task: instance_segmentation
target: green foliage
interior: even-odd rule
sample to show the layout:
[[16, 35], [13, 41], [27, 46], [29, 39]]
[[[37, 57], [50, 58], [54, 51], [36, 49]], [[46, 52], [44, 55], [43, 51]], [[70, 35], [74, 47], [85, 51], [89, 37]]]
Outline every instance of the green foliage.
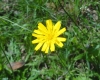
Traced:
[[[64, 1], [56, 0], [4, 0], [0, 1], [0, 80], [100, 80], [100, 22], [100, 8], [99, 1], [97, 0], [82, 0], [84, 1], [78, 0], [62, 0]], [[38, 22], [43, 22], [44, 24], [46, 19], [52, 19], [55, 24], [58, 20], [62, 20], [62, 27], [66, 27], [67, 30], [62, 36], [66, 37], [67, 40], [64, 44], [64, 48], [60, 48], [56, 47], [56, 51], [50, 54], [45, 54], [40, 51], [36, 51], [34, 50], [34, 46], [31, 42], [34, 38], [32, 37], [32, 33], [34, 29], [38, 27]], [[19, 68], [11, 70], [13, 68], [20, 65], [23, 65]], [[12, 65], [16, 63], [17, 62], [21, 63], [16, 65], [16, 66]], [[11, 69], [9, 63], [11, 63], [11, 64], [12, 68]]]

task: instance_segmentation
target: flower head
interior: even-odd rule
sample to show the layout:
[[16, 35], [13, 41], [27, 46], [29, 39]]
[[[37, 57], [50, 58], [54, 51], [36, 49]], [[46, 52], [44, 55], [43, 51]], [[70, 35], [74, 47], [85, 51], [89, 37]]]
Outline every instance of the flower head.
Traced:
[[32, 33], [32, 36], [36, 37], [36, 39], [32, 41], [32, 44], [36, 44], [37, 42], [37, 46], [35, 48], [36, 51], [40, 49], [42, 50], [40, 51], [45, 51], [43, 52], [47, 53], [50, 51], [48, 50], [52, 51], [50, 52], [55, 51], [55, 44], [59, 46], [59, 47], [63, 47], [63, 43], [62, 42], [66, 41], [66, 38], [60, 37], [60, 35], [66, 31], [66, 28], [64, 28], [60, 29], [61, 25], [61, 21], [59, 21], [54, 25], [53, 26], [52, 20], [46, 20], [46, 28], [42, 23], [38, 23], [38, 29], [33, 31], [35, 32]]

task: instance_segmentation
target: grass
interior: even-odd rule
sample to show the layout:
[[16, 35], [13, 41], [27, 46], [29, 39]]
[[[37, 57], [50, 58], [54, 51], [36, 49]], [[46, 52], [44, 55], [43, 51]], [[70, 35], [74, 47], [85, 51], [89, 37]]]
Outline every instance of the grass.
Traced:
[[[0, 2], [0, 74], [0, 80], [100, 80], [100, 63], [100, 22], [100, 9], [99, 0], [87, 0], [83, 1], [77, 0], [62, 0], [64, 1], [56, 0], [33, 0], [3, 0], [1, 1]], [[46, 19], [52, 19], [54, 23], [55, 23], [60, 20], [62, 21], [62, 27], [66, 27], [67, 31], [62, 35], [68, 40], [64, 42], [64, 46], [65, 47], [61, 48], [56, 47], [56, 51], [52, 53], [47, 55], [40, 51], [36, 51], [34, 50], [35, 44], [34, 46], [31, 42], [34, 38], [32, 37], [32, 33], [34, 29], [37, 29], [37, 25], [40, 21], [41, 22], [45, 24]], [[12, 68], [9, 67], [12, 66]], [[19, 66], [19, 68], [16, 67]], [[15, 68], [17, 69], [12, 69]]]

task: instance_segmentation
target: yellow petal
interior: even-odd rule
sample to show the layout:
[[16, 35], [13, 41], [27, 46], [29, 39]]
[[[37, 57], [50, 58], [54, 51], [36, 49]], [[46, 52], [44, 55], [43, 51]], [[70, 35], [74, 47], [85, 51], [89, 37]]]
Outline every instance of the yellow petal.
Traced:
[[49, 51], [49, 45], [48, 45], [45, 51], [46, 55]]
[[35, 48], [36, 51], [40, 49], [43, 43], [44, 42], [40, 42]]
[[39, 38], [44, 38], [44, 36], [42, 35], [40, 35], [32, 33], [32, 36]]
[[47, 47], [47, 43], [45, 42], [43, 46], [41, 51], [45, 51]]
[[51, 31], [53, 27], [52, 20], [48, 20], [47, 19], [46, 24], [48, 31]]
[[40, 36], [40, 35], [33, 33], [32, 32], [32, 36], [36, 37]]
[[39, 30], [34, 30], [34, 33], [39, 34], [44, 34]]
[[66, 30], [66, 28], [62, 28], [64, 29], [59, 30], [56, 35], [57, 36], [58, 36], [65, 32]]
[[63, 47], [63, 43], [59, 41], [56, 41], [56, 43], [59, 47]]
[[41, 41], [38, 39], [36, 39], [32, 41], [33, 44], [38, 43]]
[[38, 29], [42, 31], [43, 32], [47, 33], [47, 30], [45, 26], [41, 23], [38, 24]]
[[66, 41], [66, 38], [61, 37], [57, 37], [58, 42], [59, 41], [63, 41], [62, 42]]
[[50, 48], [51, 51], [55, 51], [54, 41], [53, 43], [52, 41]]
[[61, 21], [59, 21], [55, 24], [54, 29], [54, 30], [58, 31], [60, 29], [61, 25]]

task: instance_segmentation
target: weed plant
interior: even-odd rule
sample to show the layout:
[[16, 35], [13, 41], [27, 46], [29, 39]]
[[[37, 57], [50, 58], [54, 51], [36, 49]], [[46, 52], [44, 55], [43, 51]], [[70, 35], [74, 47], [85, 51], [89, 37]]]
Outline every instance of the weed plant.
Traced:
[[[98, 0], [1, 0], [0, 3], [0, 80], [100, 80], [100, 5], [100, 1]], [[44, 54], [46, 53], [39, 51], [35, 51], [34, 49], [36, 45], [32, 45], [32, 41], [34, 38], [32, 35], [33, 31], [38, 28], [38, 23], [41, 22], [44, 24], [47, 19], [50, 19], [55, 23], [60, 20], [62, 23], [61, 27], [64, 28], [65, 26], [66, 30], [66, 32], [62, 35], [67, 39], [64, 43], [64, 44], [63, 48], [58, 48], [60, 47], [56, 46], [56, 50], [50, 54]]]

